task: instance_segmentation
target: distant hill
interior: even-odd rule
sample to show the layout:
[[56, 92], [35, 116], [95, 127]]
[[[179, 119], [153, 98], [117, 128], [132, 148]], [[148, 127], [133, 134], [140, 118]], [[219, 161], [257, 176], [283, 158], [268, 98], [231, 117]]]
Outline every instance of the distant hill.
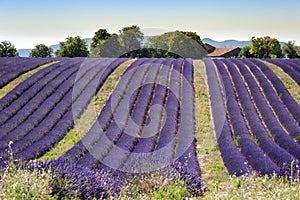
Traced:
[[32, 49], [18, 49], [17, 51], [20, 57], [29, 57], [30, 53]]
[[202, 38], [203, 43], [207, 43], [218, 48], [234, 47], [238, 47], [242, 48], [249, 45], [250, 43], [250, 41], [245, 41], [229, 40], [221, 41], [221, 42], [213, 40], [209, 38], [204, 38], [203, 40]]
[[[220, 42], [209, 38], [206, 38], [202, 39], [203, 43], [207, 43], [218, 48], [233, 47], [238, 47], [242, 48], [249, 45], [250, 43], [250, 41], [246, 41], [230, 40], [225, 40]], [[29, 55], [32, 49], [18, 49], [19, 56], [22, 57], [29, 57]], [[88, 47], [89, 50], [92, 40], [92, 38], [86, 38], [84, 39], [87, 43]], [[53, 45], [49, 46], [53, 49], [54, 52], [59, 49], [59, 44], [55, 44], [57, 45]], [[144, 40], [142, 42], [144, 45], [147, 41], [147, 40], [152, 36], [144, 36]], [[285, 43], [281, 42], [282, 47]]]
[[[205, 43], [209, 44], [218, 48], [234, 47], [238, 47], [242, 48], [246, 46], [250, 45], [251, 42], [250, 41], [246, 41], [230, 40], [225, 40], [220, 42], [215, 40], [213, 40], [209, 38], [205, 38], [201, 40]], [[280, 42], [281, 46], [284, 46], [285, 44], [284, 42]]]

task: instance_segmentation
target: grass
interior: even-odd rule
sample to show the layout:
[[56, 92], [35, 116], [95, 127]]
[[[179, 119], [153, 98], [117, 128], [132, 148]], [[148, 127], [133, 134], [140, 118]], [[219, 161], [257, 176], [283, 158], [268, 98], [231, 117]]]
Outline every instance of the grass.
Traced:
[[[13, 153], [10, 144], [9, 147], [9, 152], [10, 158], [7, 164], [6, 168], [0, 168], [0, 199], [42, 199], [48, 200], [65, 199], [69, 199], [78, 200], [77, 190], [74, 190], [71, 186], [71, 180], [67, 180], [67, 179], [60, 176], [53, 171], [49, 169], [36, 168], [29, 170], [31, 168], [29, 165], [36, 166], [33, 160], [31, 164], [27, 163], [22, 163], [22, 161], [15, 162], [13, 157]], [[24, 166], [25, 168], [21, 169], [19, 166]], [[29, 164], [27, 169], [27, 164]]]
[[190, 197], [189, 193], [183, 181], [178, 180], [179, 174], [175, 172], [171, 173], [174, 175], [172, 177], [168, 176], [165, 171], [157, 170], [159, 171], [152, 172], [148, 174], [143, 174], [138, 176], [134, 176], [130, 181], [128, 185], [123, 190], [118, 198], [111, 197], [110, 199], [117, 199], [121, 200], [130, 199], [137, 199], [150, 200], [154, 199], [159, 200], [181, 200], [185, 198]]
[[51, 65], [60, 61], [56, 61], [43, 65], [39, 66], [39, 67], [24, 74], [23, 74], [10, 82], [7, 85], [0, 89], [0, 100], [3, 97], [13, 89], [19, 84], [34, 74], [38, 71]]
[[258, 177], [254, 175], [250, 177], [240, 177], [238, 178], [234, 176], [233, 177], [229, 177], [220, 182], [210, 189], [205, 195], [203, 199], [213, 200], [218, 199], [263, 199], [268, 200], [272, 199], [276, 200], [280, 199], [285, 200], [289, 199], [300, 200], [300, 186], [299, 182], [295, 181], [291, 182], [286, 181], [284, 178], [278, 179], [275, 177], [271, 178], [267, 177]]
[[35, 171], [30, 171], [26, 169], [24, 170], [17, 168], [14, 163], [13, 154], [9, 145], [10, 149], [9, 151], [10, 159], [8, 164], [5, 169], [0, 169], [0, 199], [57, 199], [53, 191], [52, 177], [50, 173], [44, 171], [40, 171], [34, 170]]
[[268, 62], [264, 61], [265, 64], [281, 79], [285, 86], [288, 90], [293, 98], [300, 104], [300, 89], [297, 83], [286, 73], [280, 68], [277, 66]]
[[206, 187], [210, 187], [222, 181], [228, 177], [227, 171], [223, 163], [216, 139], [213, 130], [211, 117], [210, 112], [210, 103], [205, 74], [204, 65], [202, 61], [198, 60], [194, 61], [195, 71], [194, 79], [195, 91], [195, 97], [196, 103], [195, 107], [196, 125], [197, 150], [199, 163], [202, 171], [201, 171], [203, 179], [205, 182]]
[[96, 119], [102, 108], [105, 104], [116, 85], [121, 76], [126, 69], [134, 60], [130, 60], [123, 63], [110, 75], [101, 88], [93, 98], [91, 102], [86, 109], [80, 118], [75, 123], [74, 128], [70, 130], [62, 140], [53, 148], [43, 156], [39, 159], [44, 160], [52, 158], [57, 158], [61, 156], [79, 141], [89, 130], [92, 125]]
[[51, 180], [48, 173], [39, 173], [36, 171], [32, 172], [25, 170], [17, 169], [12, 166], [8, 166], [3, 173], [0, 172], [0, 199], [56, 199], [51, 195], [52, 191], [52, 187], [50, 185]]

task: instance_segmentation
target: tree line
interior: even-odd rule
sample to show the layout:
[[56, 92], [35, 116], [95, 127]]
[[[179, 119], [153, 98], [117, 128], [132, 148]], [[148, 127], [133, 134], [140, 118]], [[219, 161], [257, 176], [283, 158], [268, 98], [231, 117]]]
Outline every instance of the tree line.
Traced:
[[[197, 33], [193, 32], [180, 31], [168, 32], [161, 35], [150, 37], [145, 43], [144, 38], [144, 34], [137, 25], [133, 25], [122, 28], [118, 33], [110, 33], [105, 29], [100, 29], [94, 33], [90, 49], [88, 49], [86, 41], [79, 36], [73, 37], [68, 36], [64, 41], [59, 43], [59, 49], [53, 53], [53, 49], [43, 44], [38, 44], [30, 53], [30, 57], [52, 57], [53, 55], [60, 57], [139, 57], [165, 57], [163, 58], [172, 57], [177, 58], [181, 57], [199, 59], [205, 57], [207, 54], [205, 47], [200, 37]], [[265, 37], [252, 37], [250, 45], [243, 48], [242, 49], [238, 57], [245, 58], [281, 58], [285, 57], [292, 58], [300, 58], [300, 46], [296, 46], [295, 42], [289, 41], [282, 47], [280, 43], [277, 39], [267, 36]], [[13, 57], [18, 56], [17, 50], [14, 45], [7, 41], [0, 42], [0, 57]]]
[[245, 46], [241, 51], [239, 55], [239, 57], [244, 58], [281, 58], [286, 57], [291, 59], [300, 58], [300, 46], [296, 46], [294, 41], [289, 41], [283, 45], [282, 47], [278, 39], [273, 38], [269, 37], [270, 36], [267, 36], [263, 37], [257, 37], [259, 38], [253, 37], [251, 38], [251, 42], [249, 46]]

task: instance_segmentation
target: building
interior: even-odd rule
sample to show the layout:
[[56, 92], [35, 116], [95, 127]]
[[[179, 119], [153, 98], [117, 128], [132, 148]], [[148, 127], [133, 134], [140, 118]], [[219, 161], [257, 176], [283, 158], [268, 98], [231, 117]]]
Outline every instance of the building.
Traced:
[[213, 46], [206, 43], [205, 42], [205, 47], [209, 57], [220, 57], [225, 58], [238, 57], [239, 54], [241, 50], [242, 49], [238, 47], [228, 48], [217, 48]]
[[206, 50], [209, 55], [211, 53], [217, 48], [207, 43], [204, 44]]

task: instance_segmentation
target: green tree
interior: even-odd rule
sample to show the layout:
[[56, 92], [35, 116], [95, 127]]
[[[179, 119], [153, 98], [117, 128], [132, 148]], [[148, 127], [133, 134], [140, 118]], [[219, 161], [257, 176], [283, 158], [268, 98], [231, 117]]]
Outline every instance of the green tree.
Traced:
[[0, 57], [14, 57], [18, 56], [17, 50], [13, 44], [12, 44], [8, 41], [4, 41], [0, 43]]
[[205, 50], [203, 42], [201, 40], [199, 35], [198, 35], [194, 32], [188, 32], [176, 31], [174, 32], [170, 32], [157, 36], [150, 37], [146, 45], [147, 47], [148, 48], [152, 50], [152, 56], [155, 57], [173, 57], [177, 58], [179, 57], [199, 59], [204, 57], [207, 53]]
[[256, 58], [279, 58], [283, 57], [280, 43], [277, 39], [269, 37], [270, 36], [266, 36], [264, 37], [257, 37], [259, 38], [252, 37], [250, 47], [250, 53]]
[[90, 56], [95, 57], [101, 56], [100, 55], [100, 45], [101, 45], [108, 39], [115, 35], [108, 33], [109, 32], [105, 29], [99, 29], [98, 31], [94, 33], [94, 36], [93, 36], [91, 45], [90, 50]]
[[297, 46], [297, 51], [296, 49], [297, 53], [298, 58], [300, 58], [300, 46]]
[[38, 46], [37, 44], [33, 50], [32, 48], [32, 51], [30, 53], [30, 57], [52, 57], [53, 49], [49, 47], [44, 44], [38, 44]]
[[285, 44], [286, 45], [282, 47], [282, 53], [288, 57], [288, 58], [292, 59], [296, 58], [300, 58], [300, 55], [297, 54], [297, 49], [298, 51], [299, 47], [295, 45], [295, 41], [291, 42], [293, 41], [289, 41]]
[[113, 33], [114, 34], [111, 34], [110, 38], [109, 38], [103, 42], [100, 46], [95, 49], [96, 50], [100, 53], [98, 55], [101, 57], [111, 57], [116, 58], [114, 57], [119, 57], [125, 53], [121, 50], [123, 49], [119, 41], [119, 37], [117, 34]]
[[142, 43], [144, 36], [139, 27], [135, 25], [130, 26], [126, 27], [125, 27], [120, 30], [119, 33], [118, 39], [120, 44], [121, 50], [123, 53], [122, 57], [136, 57], [139, 55], [135, 52], [143, 48], [142, 47]]
[[253, 58], [254, 57], [252, 53], [251, 55], [250, 49], [250, 46], [246, 46], [244, 47], [243, 47], [239, 54], [239, 57], [242, 58]]
[[194, 40], [195, 41], [204, 48], [205, 48], [204, 44], [201, 39], [199, 35], [195, 32], [190, 32], [180, 31], [180, 33], [181, 33], [188, 37], [189, 38]]
[[75, 36], [77, 37], [67, 37], [65, 42], [60, 42], [59, 44], [60, 48], [55, 52], [55, 55], [62, 57], [87, 57], [89, 53], [89, 50], [88, 52], [86, 41], [79, 36]]

